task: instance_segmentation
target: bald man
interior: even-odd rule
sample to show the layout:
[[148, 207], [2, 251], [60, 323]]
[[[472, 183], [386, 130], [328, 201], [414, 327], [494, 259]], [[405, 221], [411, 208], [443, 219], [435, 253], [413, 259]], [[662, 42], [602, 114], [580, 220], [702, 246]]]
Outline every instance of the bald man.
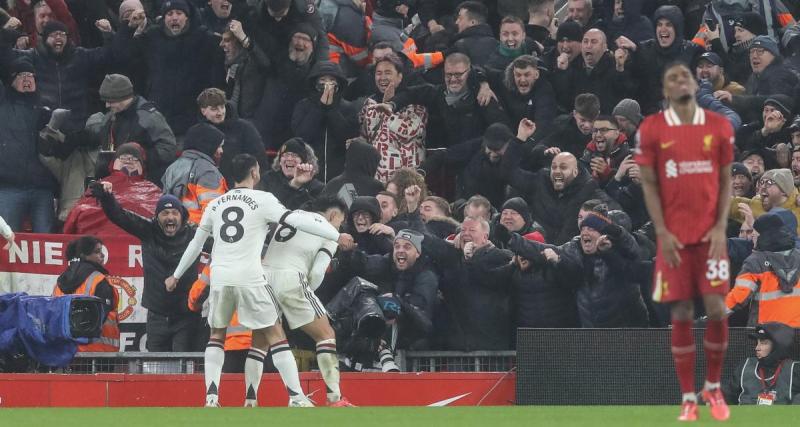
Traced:
[[544, 227], [546, 242], [559, 245], [567, 242], [579, 233], [576, 221], [565, 221], [564, 218], [576, 218], [583, 202], [592, 199], [600, 199], [609, 205], [609, 209], [619, 209], [618, 204], [610, 198], [586, 172], [579, 167], [576, 157], [570, 153], [560, 153], [557, 148], [550, 148], [546, 153], [553, 156], [550, 168], [532, 172], [519, 168], [519, 160], [522, 156], [522, 143], [511, 142], [502, 158], [503, 171], [508, 174], [507, 178], [510, 185], [521, 193], [529, 205], [533, 219]]
[[583, 36], [581, 44], [581, 61], [558, 63], [554, 75], [554, 88], [558, 96], [558, 101], [567, 111], [574, 101], [576, 95], [582, 93], [592, 93], [598, 96], [601, 102], [601, 114], [610, 115], [617, 103], [635, 90], [635, 86], [632, 81], [630, 67], [617, 67], [617, 63], [612, 53], [608, 51], [607, 38], [601, 30], [595, 29], [589, 29]]

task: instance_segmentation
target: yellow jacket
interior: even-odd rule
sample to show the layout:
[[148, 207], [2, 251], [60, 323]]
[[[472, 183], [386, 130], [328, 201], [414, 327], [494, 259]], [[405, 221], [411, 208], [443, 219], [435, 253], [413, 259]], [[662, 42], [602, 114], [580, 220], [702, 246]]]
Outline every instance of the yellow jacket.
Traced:
[[[753, 198], [733, 197], [730, 204], [730, 218], [735, 221], [742, 223], [744, 220], [744, 216], [740, 211], [738, 205], [740, 203], [745, 203], [749, 205], [753, 213], [754, 220], [765, 213], [765, 212], [762, 206], [760, 195], [757, 195]], [[781, 207], [791, 211], [796, 217], [800, 218], [800, 206], [798, 206], [796, 200], [798, 195], [798, 191], [794, 190]], [[797, 232], [800, 234], [800, 222], [799, 220]]]

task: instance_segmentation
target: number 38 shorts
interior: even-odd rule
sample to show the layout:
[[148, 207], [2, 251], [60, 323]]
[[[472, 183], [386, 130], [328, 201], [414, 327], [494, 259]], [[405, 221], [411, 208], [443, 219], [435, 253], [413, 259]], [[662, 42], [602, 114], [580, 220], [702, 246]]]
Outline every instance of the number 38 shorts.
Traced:
[[681, 262], [677, 268], [672, 268], [668, 266], [659, 246], [655, 264], [654, 278], [653, 301], [658, 302], [669, 302], [691, 300], [696, 297], [708, 294], [715, 294], [726, 295], [729, 289], [730, 271], [730, 265], [727, 256], [719, 260], [710, 259], [708, 254], [710, 243], [702, 243], [693, 245], [687, 245], [679, 251]]
[[277, 301], [278, 307], [286, 319], [291, 329], [296, 329], [310, 323], [319, 318], [326, 317], [327, 313], [323, 305], [310, 287], [305, 275], [295, 271], [287, 270], [273, 270], [265, 268], [264, 273]]
[[261, 286], [251, 287], [229, 286], [211, 286], [209, 296], [209, 308], [208, 323], [213, 328], [228, 328], [233, 312], [237, 313], [239, 323], [250, 330], [261, 329], [275, 325], [280, 317], [280, 313], [271, 289], [265, 284]]

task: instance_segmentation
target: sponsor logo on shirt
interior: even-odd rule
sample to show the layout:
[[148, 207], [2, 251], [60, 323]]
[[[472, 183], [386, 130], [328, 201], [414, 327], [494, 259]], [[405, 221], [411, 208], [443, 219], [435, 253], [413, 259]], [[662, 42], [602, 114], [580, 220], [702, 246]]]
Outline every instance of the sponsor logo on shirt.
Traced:
[[678, 163], [671, 159], [669, 159], [665, 164], [665, 174], [667, 178], [676, 178], [680, 175], [708, 174], [713, 172], [713, 166], [711, 160], [682, 161]]

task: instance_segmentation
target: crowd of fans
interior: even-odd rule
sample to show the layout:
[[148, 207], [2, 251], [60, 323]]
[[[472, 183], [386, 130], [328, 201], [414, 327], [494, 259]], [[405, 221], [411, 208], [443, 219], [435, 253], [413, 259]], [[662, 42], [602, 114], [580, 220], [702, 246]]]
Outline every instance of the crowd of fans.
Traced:
[[[341, 248], [317, 295], [327, 304], [355, 275], [376, 284], [384, 311], [396, 311], [397, 347], [412, 349], [494, 350], [513, 349], [515, 327], [640, 327], [668, 325], [668, 312], [650, 300], [656, 241], [644, 202], [639, 168], [632, 158], [637, 128], [645, 116], [664, 109], [660, 75], [669, 62], [685, 62], [699, 82], [698, 104], [725, 116], [736, 131], [729, 246], [733, 278], [770, 274], [758, 261], [745, 261], [754, 250], [766, 257], [799, 247], [797, 215], [800, 211], [800, 116], [796, 116], [800, 70], [800, 28], [793, 18], [795, 3], [778, 0], [567, 0], [567, 19], [555, 19], [555, 0], [178, 0], [148, 1], [6, 0], [1, 14], [0, 73], [5, 84], [0, 95], [0, 213], [14, 231], [112, 235], [127, 231], [145, 244], [145, 305], [151, 318], [177, 334], [198, 316], [185, 306], [191, 281], [179, 284], [176, 293], [163, 290], [163, 277], [173, 268], [206, 204], [232, 187], [232, 159], [240, 153], [254, 154], [262, 168], [260, 189], [272, 192], [288, 209], [306, 209], [321, 195], [340, 197], [350, 207], [345, 227], [357, 244]], [[800, 303], [779, 306], [779, 314], [753, 310], [751, 322], [777, 321], [800, 327]], [[756, 290], [738, 279], [727, 304], [732, 311], [758, 303]], [[773, 280], [776, 288], [795, 293], [800, 252], [779, 264], [795, 276]], [[160, 333], [157, 349], [185, 349]], [[105, 183], [104, 192], [89, 184], [96, 179]]]

